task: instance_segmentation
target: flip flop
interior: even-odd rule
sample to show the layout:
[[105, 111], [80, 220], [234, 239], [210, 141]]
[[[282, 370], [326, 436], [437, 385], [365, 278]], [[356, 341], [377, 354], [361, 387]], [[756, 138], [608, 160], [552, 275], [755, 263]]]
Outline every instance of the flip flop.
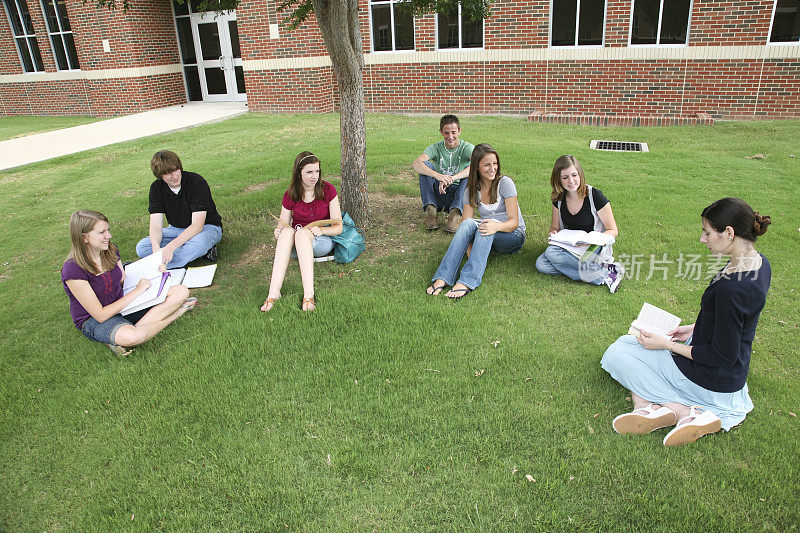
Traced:
[[459, 289], [451, 289], [450, 293], [461, 293], [460, 295], [456, 296], [447, 296], [452, 300], [459, 300], [466, 296], [470, 291], [471, 293], [471, 289], [467, 288], [463, 288]]
[[194, 309], [198, 302], [197, 298], [195, 297], [190, 297], [186, 299], [186, 301], [181, 306], [181, 308], [185, 308], [188, 312]]
[[443, 289], [447, 287], [447, 285], [443, 283], [440, 287], [435, 287], [436, 281], [444, 281], [442, 280], [436, 280], [430, 285], [426, 291], [428, 295], [431, 295], [436, 296], [440, 294]]
[[316, 309], [316, 305], [315, 302], [314, 297], [309, 297], [311, 298], [303, 298], [302, 300], [301, 309], [304, 311], [312, 311]]

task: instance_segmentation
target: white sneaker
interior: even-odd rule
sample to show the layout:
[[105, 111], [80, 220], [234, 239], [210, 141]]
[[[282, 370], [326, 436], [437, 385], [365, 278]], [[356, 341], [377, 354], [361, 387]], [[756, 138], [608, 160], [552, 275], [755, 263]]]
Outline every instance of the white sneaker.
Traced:
[[690, 414], [679, 421], [675, 428], [670, 431], [664, 438], [663, 443], [666, 446], [677, 446], [693, 442], [704, 435], [720, 431], [721, 427], [721, 422], [720, 418], [710, 411], [701, 411], [693, 405], [690, 410]]
[[619, 285], [622, 280], [624, 273], [624, 268], [618, 263], [609, 263], [607, 266], [608, 271], [606, 276], [603, 282], [608, 286], [610, 293], [615, 293]]

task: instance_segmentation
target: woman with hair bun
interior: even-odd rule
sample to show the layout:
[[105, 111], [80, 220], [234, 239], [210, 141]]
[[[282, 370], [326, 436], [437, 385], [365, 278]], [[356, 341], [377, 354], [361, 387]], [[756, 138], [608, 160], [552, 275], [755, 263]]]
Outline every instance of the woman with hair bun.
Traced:
[[281, 289], [291, 256], [298, 258], [304, 295], [301, 304], [302, 311], [313, 311], [316, 307], [314, 296], [314, 258], [330, 254], [334, 246], [331, 236], [342, 234], [343, 226], [341, 222], [325, 227], [307, 226], [315, 221], [329, 219], [341, 219], [342, 215], [336, 188], [328, 182], [321, 179], [320, 160], [312, 152], [302, 151], [295, 158], [290, 186], [283, 196], [279, 224], [274, 233], [277, 242], [268, 296], [261, 307], [261, 311], [270, 311], [281, 296]]
[[702, 228], [700, 240], [714, 256], [730, 256], [729, 261], [713, 278], [701, 298], [699, 315], [695, 324], [680, 326], [669, 332], [671, 339], [643, 331], [636, 337], [629, 335], [620, 337], [603, 355], [601, 366], [616, 380], [630, 391], [634, 409], [613, 419], [613, 428], [619, 433], [645, 434], [664, 427], [676, 426], [664, 436], [663, 445], [672, 446], [693, 442], [703, 435], [729, 429], [742, 422], [753, 407], [746, 381], [758, 318], [764, 306], [771, 277], [770, 263], [754, 246], [757, 237], [765, 233], [771, 221], [769, 216], [761, 216], [741, 199], [723, 198], [706, 207], [701, 214]]

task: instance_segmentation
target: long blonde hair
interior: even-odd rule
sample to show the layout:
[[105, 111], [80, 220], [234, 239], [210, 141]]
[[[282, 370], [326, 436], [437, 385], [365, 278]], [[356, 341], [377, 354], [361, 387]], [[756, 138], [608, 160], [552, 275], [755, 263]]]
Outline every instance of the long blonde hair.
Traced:
[[84, 240], [84, 234], [90, 232], [99, 220], [108, 223], [107, 217], [99, 212], [88, 210], [78, 210], [71, 215], [69, 223], [71, 242], [71, 250], [68, 257], [85, 270], [99, 274], [113, 269], [118, 260], [118, 248], [110, 242], [108, 249], [100, 253], [101, 271], [89, 254], [88, 246]]

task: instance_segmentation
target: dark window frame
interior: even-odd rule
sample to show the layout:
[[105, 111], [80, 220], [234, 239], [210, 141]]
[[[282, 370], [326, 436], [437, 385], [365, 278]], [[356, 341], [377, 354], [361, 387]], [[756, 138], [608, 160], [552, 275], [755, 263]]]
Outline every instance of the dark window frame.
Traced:
[[[792, 35], [788, 35], [785, 39], [782, 34], [779, 39], [775, 39], [775, 20], [781, 3], [787, 0], [775, 0], [773, 6], [773, 10], [770, 24], [770, 28], [767, 43], [773, 45], [785, 45], [800, 44], [800, 2], [795, 2], [799, 5], [796, 6], [794, 26], [791, 30]], [[792, 9], [790, 5], [788, 9]], [[783, 28], [781, 31], [785, 31]]]
[[[62, 71], [80, 70], [80, 67], [74, 40], [74, 33], [69, 22], [68, 14], [66, 12], [66, 5], [62, 13], [58, 8], [56, 4], [61, 0], [41, 0], [41, 5], [50, 41], [55, 63], [57, 70]], [[46, 7], [47, 4], [51, 4], [57, 27], [54, 30], [51, 26], [51, 20]], [[62, 57], [58, 53], [59, 48], [63, 54]], [[62, 61], [66, 62], [65, 66]], [[65, 31], [64, 27], [68, 27]]]
[[[371, 53], [385, 53], [412, 52], [416, 51], [416, 43], [415, 22], [413, 14], [410, 17], [410, 36], [403, 36], [410, 39], [410, 47], [404, 47], [398, 48], [396, 31], [397, 27], [396, 15], [398, 10], [403, 9], [402, 4], [408, 4], [408, 0], [370, 0], [368, 6], [370, 38], [370, 49]], [[387, 33], [390, 43], [388, 48], [384, 45], [379, 48], [376, 47], [376, 38], [374, 10], [375, 7], [388, 7], [390, 24], [387, 29]]]
[[[7, 18], [18, 54], [18, 58], [22, 67], [24, 73], [44, 72], [45, 70], [32, 19], [26, 0], [4, 0], [3, 2]], [[11, 10], [13, 4], [15, 17], [18, 24], [15, 25]], [[25, 9], [23, 14], [22, 6], [24, 5]], [[21, 41], [24, 45], [24, 51], [21, 45]], [[28, 15], [26, 20], [24, 15]]]
[[554, 48], [602, 48], [605, 44], [607, 12], [607, 0], [603, 0], [603, 15], [601, 25], [601, 42], [598, 44], [579, 44], [580, 34], [581, 0], [576, 0], [575, 19], [575, 30], [573, 44], [553, 44], [554, 40], [553, 37], [555, 9], [555, 0], [551, 0], [550, 4], [549, 19], [549, 35], [548, 46]]
[[662, 43], [661, 32], [664, 21], [663, 17], [664, 5], [667, 0], [659, 0], [659, 10], [656, 29], [655, 43], [637, 43], [633, 42], [634, 38], [634, 22], [636, 3], [639, 0], [631, 0], [631, 7], [630, 23], [628, 41], [628, 46], [635, 47], [686, 47], [689, 43], [691, 33], [692, 19], [692, 15], [694, 0], [688, 0], [688, 11], [686, 19], [685, 40], [683, 43]]
[[436, 32], [436, 46], [437, 50], [451, 51], [464, 50], [478, 50], [485, 49], [485, 18], [480, 21], [481, 28], [480, 31], [481, 35], [480, 42], [480, 46], [464, 46], [464, 40], [465, 38], [464, 25], [474, 21], [469, 20], [462, 11], [461, 1], [459, 2], [455, 17], [458, 21], [458, 34], [457, 38], [458, 46], [441, 46], [440, 21], [441, 13], [436, 13], [436, 19], [435, 24]]

